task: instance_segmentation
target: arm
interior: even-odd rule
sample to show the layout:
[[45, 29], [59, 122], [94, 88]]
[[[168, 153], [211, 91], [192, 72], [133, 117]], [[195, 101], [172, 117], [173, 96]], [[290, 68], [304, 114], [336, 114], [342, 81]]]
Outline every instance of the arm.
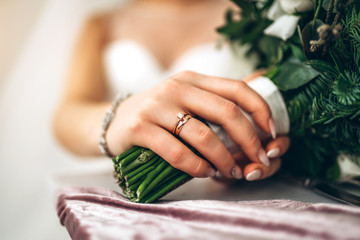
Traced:
[[64, 146], [75, 153], [82, 155], [101, 155], [97, 146], [101, 130], [101, 125], [104, 114], [110, 103], [105, 101], [106, 91], [106, 85], [103, 72], [101, 60], [102, 49], [106, 43], [106, 34], [104, 28], [104, 19], [100, 17], [96, 17], [91, 19], [87, 22], [75, 48], [74, 55], [70, 65], [70, 69], [61, 102], [55, 114], [53, 123], [55, 135]]
[[[143, 92], [134, 95], [125, 101], [121, 103], [109, 128], [106, 137], [110, 151], [113, 155], [117, 155], [131, 147], [136, 145], [149, 148], [165, 159], [174, 167], [186, 172], [195, 177], [206, 177], [213, 176], [216, 169], [228, 178], [238, 178], [242, 176], [242, 171], [236, 163], [234, 158], [214, 133], [206, 125], [194, 118], [190, 119], [181, 132], [180, 137], [198, 150], [213, 166], [195, 154], [170, 133], [176, 120], [176, 115], [180, 112], [189, 113], [223, 126], [229, 133], [236, 143], [241, 146], [249, 160], [261, 164], [268, 161], [263, 148], [251, 124], [241, 112], [237, 106], [252, 114], [257, 124], [266, 132], [271, 133], [271, 113], [265, 101], [245, 84], [234, 80], [213, 77], [190, 72], [182, 72]], [[98, 145], [104, 113], [111, 104], [105, 100], [106, 92], [106, 83], [104, 78], [101, 60], [102, 50], [106, 42], [106, 36], [101, 18], [94, 18], [87, 24], [77, 46], [62, 101], [55, 116], [54, 123], [55, 133], [62, 144], [75, 153], [85, 155], [100, 155]]]

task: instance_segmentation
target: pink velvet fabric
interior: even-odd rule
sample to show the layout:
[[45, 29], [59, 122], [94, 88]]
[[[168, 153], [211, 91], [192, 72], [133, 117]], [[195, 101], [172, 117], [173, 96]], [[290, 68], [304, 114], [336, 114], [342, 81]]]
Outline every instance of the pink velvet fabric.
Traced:
[[205, 200], [163, 201], [152, 204], [137, 204], [129, 201], [116, 192], [102, 188], [61, 188], [57, 193], [57, 210], [61, 224], [65, 226], [72, 239], [196, 239], [280, 239], [324, 239], [328, 240], [355, 239], [360, 239], [360, 208], [336, 204], [316, 204], [285, 200], [271, 200], [240, 202], [232, 202]]

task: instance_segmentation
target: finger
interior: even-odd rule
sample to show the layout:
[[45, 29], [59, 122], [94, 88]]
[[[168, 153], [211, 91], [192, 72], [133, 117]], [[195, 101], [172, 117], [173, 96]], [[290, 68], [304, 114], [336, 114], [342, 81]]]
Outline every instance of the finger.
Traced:
[[279, 136], [279, 137], [269, 142], [266, 147], [267, 156], [270, 158], [277, 158], [283, 155], [288, 149], [290, 145], [290, 138], [286, 136]]
[[[244, 169], [246, 165], [250, 163], [250, 161], [243, 152], [239, 151], [240, 152], [233, 153], [232, 156], [238, 166], [242, 169]], [[215, 178], [214, 176], [214, 180], [218, 181], [219, 182], [227, 184], [234, 182], [234, 179], [227, 178], [224, 176], [219, 172], [217, 172]]]
[[242, 149], [251, 161], [256, 162], [261, 162], [268, 166], [269, 161], [258, 137], [253, 127], [253, 126], [236, 105], [232, 102], [215, 94], [203, 90], [198, 88], [188, 88], [182, 97], [184, 106], [183, 107], [188, 109], [188, 111], [217, 124], [221, 125], [230, 136]]
[[[175, 116], [179, 113], [192, 113], [210, 121], [223, 125], [226, 129], [230, 129], [234, 131], [233, 136], [236, 132], [241, 133], [236, 135], [239, 140], [238, 144], [248, 150], [244, 151], [253, 155], [253, 161], [260, 161], [257, 155], [261, 147], [264, 157], [266, 158], [265, 150], [263, 150], [260, 142], [251, 124], [235, 104], [223, 98], [195, 87], [189, 84], [180, 84], [179, 81], [173, 80], [167, 82], [173, 86], [166, 89], [173, 89], [175, 86], [177, 90], [177, 99], [175, 103], [170, 102], [164, 106], [164, 99], [150, 102], [152, 103], [147, 104], [147, 109], [163, 109], [155, 114], [153, 111], [145, 110], [143, 117], [157, 125], [162, 127], [170, 132], [178, 120]], [[238, 168], [228, 151], [219, 138], [214, 134], [212, 130], [199, 121], [191, 118], [185, 126], [190, 125], [189, 131], [185, 129], [180, 132], [185, 135], [181, 137], [192, 146], [194, 147], [212, 163], [213, 163], [224, 176], [238, 178], [242, 177], [242, 170]], [[231, 105], [236, 112], [237, 116], [229, 116], [227, 122], [220, 116], [229, 115], [224, 105]], [[213, 109], [218, 109], [225, 113], [220, 113]], [[247, 139], [248, 134], [252, 137]], [[182, 105], [181, 110], [178, 105]], [[225, 123], [230, 126], [225, 127]]]
[[192, 72], [186, 72], [174, 76], [175, 79], [180, 79], [184, 81], [190, 82], [199, 88], [209, 91], [225, 98], [234, 102], [238, 105], [245, 111], [249, 113], [253, 116], [255, 123], [262, 129], [273, 136], [276, 134], [274, 125], [273, 121], [271, 117], [271, 112], [269, 106], [261, 96], [248, 86], [245, 82], [241, 81], [203, 75]]
[[235, 153], [233, 153], [232, 156], [234, 159], [237, 165], [240, 166], [241, 169], [244, 169], [245, 166], [251, 162], [245, 154], [241, 151]]
[[146, 127], [146, 134], [142, 134], [142, 136], [139, 140], [139, 145], [153, 150], [156, 153], [168, 162], [172, 166], [189, 174], [194, 177], [211, 177], [215, 176], [216, 172], [207, 161], [201, 158], [194, 153], [187, 147], [167, 131], [159, 127], [154, 125], [148, 124]]
[[263, 69], [256, 71], [250, 75], [244, 78], [243, 81], [247, 83], [248, 83], [260, 76], [262, 76], [266, 71]]
[[238, 179], [242, 178], [242, 170], [235, 163], [235, 161], [230, 153], [222, 142], [210, 128], [200, 121], [194, 118], [189, 119], [181, 130], [179, 136], [185, 141], [195, 148], [209, 161], [215, 166], [218, 171], [222, 173], [225, 177]]
[[[230, 153], [221, 141], [211, 129], [202, 122], [194, 118], [190, 118], [186, 123], [181, 130], [179, 136], [186, 142], [196, 149], [209, 161], [225, 176], [229, 178], [236, 178], [238, 179], [242, 177], [242, 171], [236, 164]], [[175, 116], [179, 113], [184, 113], [183, 109], [176, 112], [177, 106], [161, 108], [165, 110], [155, 114], [150, 114], [146, 116], [148, 119], [156, 125], [160, 126], [170, 132], [179, 120]]]
[[276, 159], [271, 159], [271, 163], [269, 167], [262, 165], [264, 164], [254, 163], [250, 163], [244, 167], [244, 175], [246, 179], [246, 180], [251, 181], [259, 180], [267, 178], [271, 176], [278, 171], [281, 165], [281, 159], [279, 158], [274, 158]]

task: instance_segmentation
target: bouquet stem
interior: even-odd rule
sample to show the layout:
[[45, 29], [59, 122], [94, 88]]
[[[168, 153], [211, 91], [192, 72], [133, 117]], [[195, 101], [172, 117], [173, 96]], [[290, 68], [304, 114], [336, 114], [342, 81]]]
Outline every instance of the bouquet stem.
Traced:
[[134, 202], [145, 203], [150, 203], [155, 201], [182, 184], [191, 179], [191, 176], [179, 170], [174, 168], [163, 159], [150, 150], [136, 146], [121, 154], [117, 157], [113, 159], [115, 173], [114, 175], [127, 198]]

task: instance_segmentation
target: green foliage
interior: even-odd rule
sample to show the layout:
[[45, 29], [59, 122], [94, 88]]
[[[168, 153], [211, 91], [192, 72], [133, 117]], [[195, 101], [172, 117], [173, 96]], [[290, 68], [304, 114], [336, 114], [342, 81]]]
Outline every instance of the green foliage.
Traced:
[[[332, 144], [326, 141], [322, 138], [318, 138], [318, 135], [310, 133], [304, 137], [292, 137], [292, 143], [289, 150], [283, 158], [283, 166], [287, 169], [291, 170], [295, 174], [301, 176], [305, 175], [314, 178], [326, 178], [331, 180], [335, 180], [339, 175], [339, 168], [336, 162], [336, 153], [333, 149]], [[317, 149], [316, 152], [312, 150]]]
[[[323, 93], [329, 91], [330, 87], [333, 82], [332, 74], [327, 73], [322, 73], [310, 83], [295, 90], [283, 93], [284, 98], [286, 102], [289, 115], [291, 121], [292, 129], [292, 133], [297, 136], [301, 136], [304, 135], [304, 131], [307, 131], [311, 126], [314, 120], [310, 121], [310, 116], [314, 115], [314, 109], [315, 108], [311, 109], [314, 99], [319, 96]], [[311, 119], [316, 119], [315, 117]]]
[[[243, 9], [243, 20], [234, 20], [233, 16], [228, 16], [228, 24], [217, 30], [235, 44], [249, 44], [251, 53], [257, 53], [262, 60], [260, 66], [269, 69], [265, 75], [274, 81], [282, 92], [288, 111], [291, 122], [290, 135], [292, 139], [292, 145], [286, 156], [285, 167], [298, 174], [319, 178], [337, 179], [339, 173], [339, 169], [336, 163], [337, 154], [344, 153], [360, 157], [360, 1], [356, 0], [314, 0], [314, 10], [304, 13], [299, 13], [299, 31], [286, 41], [276, 38], [264, 35], [263, 30], [273, 22], [266, 18], [266, 12], [273, 1], [266, 1], [260, 6], [259, 1], [241, 0], [236, 0], [235, 3]], [[321, 37], [317, 29], [325, 23], [334, 26], [339, 23], [343, 28], [339, 37], [326, 38], [327, 42], [314, 52], [310, 50], [310, 40], [317, 40]]]
[[336, 95], [338, 100], [341, 104], [349, 106], [350, 105], [355, 105], [359, 107], [360, 109], [360, 74], [356, 72], [352, 72], [346, 71], [345, 72], [340, 74], [337, 80], [335, 81], [333, 89], [333, 93]]
[[315, 69], [308, 65], [306, 65], [296, 58], [289, 58], [288, 60], [281, 64], [277, 75], [272, 79], [280, 90], [285, 91], [296, 89], [308, 83], [320, 74]]
[[353, 61], [359, 69], [360, 65], [359, 66], [360, 61], [360, 13], [359, 8], [354, 5], [352, 8], [347, 11], [345, 19], [341, 22], [343, 22], [344, 29], [342, 34], [343, 40], [344, 41], [349, 44], [350, 48], [350, 52], [353, 57]]
[[[346, 69], [350, 69], [354, 70], [360, 68], [360, 5], [360, 1], [356, 1], [358, 2], [352, 6], [345, 9], [344, 17], [342, 18], [340, 22], [343, 28], [340, 39], [338, 39], [332, 48], [331, 52], [333, 56], [331, 60], [337, 63], [338, 70]], [[341, 64], [345, 62], [348, 63], [346, 67]]]

